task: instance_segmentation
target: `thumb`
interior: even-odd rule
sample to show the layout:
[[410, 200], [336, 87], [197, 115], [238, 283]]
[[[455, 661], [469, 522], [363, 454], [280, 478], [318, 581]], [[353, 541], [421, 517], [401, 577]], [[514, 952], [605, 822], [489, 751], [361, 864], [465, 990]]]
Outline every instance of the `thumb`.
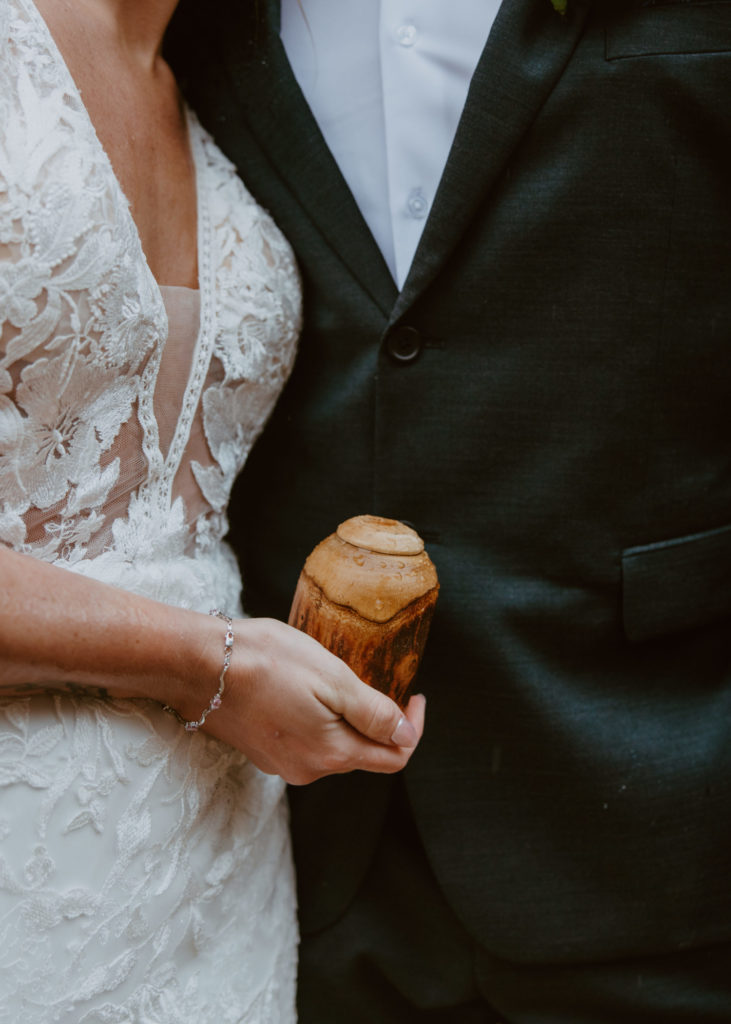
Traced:
[[339, 710], [344, 719], [357, 731], [366, 737], [378, 743], [414, 749], [419, 741], [423, 727], [424, 702], [422, 697], [412, 698], [405, 712], [389, 697], [356, 679], [351, 687], [344, 688], [341, 692], [342, 706]]

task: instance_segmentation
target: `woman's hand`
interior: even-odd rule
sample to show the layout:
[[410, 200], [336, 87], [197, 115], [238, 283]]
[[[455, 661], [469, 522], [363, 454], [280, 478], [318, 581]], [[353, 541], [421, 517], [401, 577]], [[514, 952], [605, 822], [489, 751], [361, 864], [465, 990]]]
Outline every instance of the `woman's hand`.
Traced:
[[[205, 730], [243, 751], [264, 772], [280, 775], [291, 784], [304, 784], [329, 774], [359, 769], [377, 772], [396, 772], [405, 766], [423, 732], [425, 702], [423, 696], [412, 697], [404, 713], [393, 700], [363, 683], [343, 662], [307, 635], [274, 619], [247, 619], [234, 622], [235, 643], [222, 707], [208, 717]], [[219, 630], [219, 642], [208, 650], [206, 661], [221, 662], [223, 631]], [[213, 690], [217, 671], [209, 669]], [[191, 709], [194, 717], [200, 710]]]

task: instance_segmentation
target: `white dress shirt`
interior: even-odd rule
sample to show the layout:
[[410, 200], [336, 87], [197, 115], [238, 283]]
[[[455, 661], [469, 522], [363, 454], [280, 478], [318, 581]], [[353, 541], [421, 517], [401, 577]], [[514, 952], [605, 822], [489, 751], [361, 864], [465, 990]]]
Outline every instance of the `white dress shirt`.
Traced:
[[441, 177], [465, 102], [469, 85], [501, 0], [282, 0], [281, 36], [296, 79], [399, 288], [403, 286]]

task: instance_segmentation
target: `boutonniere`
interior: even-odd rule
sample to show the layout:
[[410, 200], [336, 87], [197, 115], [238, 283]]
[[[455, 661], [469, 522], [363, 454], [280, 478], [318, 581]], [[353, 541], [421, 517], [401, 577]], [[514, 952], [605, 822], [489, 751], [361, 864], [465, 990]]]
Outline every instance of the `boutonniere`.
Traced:
[[568, 0], [550, 0], [551, 3], [555, 11], [562, 15], [566, 13], [568, 2]]

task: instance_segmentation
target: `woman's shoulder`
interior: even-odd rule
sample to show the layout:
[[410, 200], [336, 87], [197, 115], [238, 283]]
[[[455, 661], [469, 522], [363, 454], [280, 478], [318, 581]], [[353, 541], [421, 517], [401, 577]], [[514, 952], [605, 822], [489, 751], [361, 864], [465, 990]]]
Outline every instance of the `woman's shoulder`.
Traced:
[[212, 252], [217, 298], [217, 354], [225, 366], [228, 380], [258, 380], [274, 393], [283, 384], [292, 365], [301, 323], [301, 292], [299, 274], [291, 247], [269, 213], [254, 198], [240, 178], [235, 167], [192, 114], [191, 126], [194, 146], [202, 147], [208, 211], [210, 215]]
[[[201, 123], [194, 112], [188, 109], [188, 117], [194, 144], [200, 146], [210, 189], [221, 201], [218, 205], [219, 216], [226, 212], [235, 214], [242, 209], [247, 209], [250, 215], [266, 215], [265, 211], [259, 206], [239, 176], [236, 167], [222, 151], [211, 134]], [[228, 203], [228, 210], [223, 205]]]
[[4, 89], [0, 93], [0, 101], [6, 110], [15, 103], [25, 107], [32, 101], [53, 95], [59, 91], [64, 91], [64, 70], [44, 21], [31, 0], [4, 0], [0, 5], [0, 72]]
[[79, 96], [73, 94], [73, 85], [43, 20], [30, 0], [2, 0], [0, 7], [0, 149], [2, 153], [1, 175], [14, 165], [24, 165], [24, 174], [35, 173], [52, 158], [54, 150], [68, 140], [77, 127], [83, 123], [84, 112]]
[[292, 249], [271, 215], [250, 192], [240, 177], [235, 166], [222, 152], [211, 135], [191, 112], [190, 117], [191, 128], [202, 150], [207, 182], [212, 225], [217, 241], [219, 262], [226, 265], [241, 262], [251, 267], [258, 265], [269, 279], [269, 287], [289, 295], [299, 302], [299, 278]]

